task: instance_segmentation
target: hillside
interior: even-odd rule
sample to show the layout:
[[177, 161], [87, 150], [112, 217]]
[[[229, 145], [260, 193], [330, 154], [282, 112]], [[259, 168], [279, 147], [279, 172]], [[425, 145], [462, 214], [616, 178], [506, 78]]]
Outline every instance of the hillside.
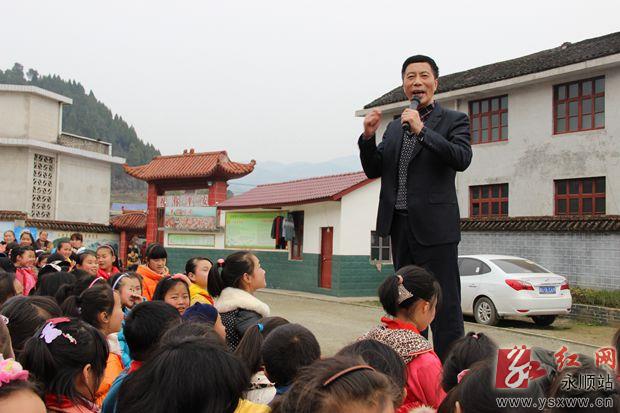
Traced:
[[[121, 117], [96, 98], [92, 90], [86, 91], [82, 84], [74, 80], [65, 80], [57, 75], [50, 75], [40, 76], [36, 70], [30, 69], [25, 73], [22, 64], [15, 63], [13, 67], [4, 71], [0, 69], [0, 83], [7, 84], [19, 84], [37, 86], [57, 93], [73, 99], [73, 104], [64, 106], [63, 111], [63, 131], [112, 143], [113, 155], [126, 158], [129, 165], [137, 165], [149, 162], [153, 158], [161, 153], [152, 144], [146, 143], [139, 138], [134, 128]], [[145, 183], [135, 179], [125, 174], [120, 165], [114, 165], [112, 173], [112, 193], [144, 191], [146, 187]]]

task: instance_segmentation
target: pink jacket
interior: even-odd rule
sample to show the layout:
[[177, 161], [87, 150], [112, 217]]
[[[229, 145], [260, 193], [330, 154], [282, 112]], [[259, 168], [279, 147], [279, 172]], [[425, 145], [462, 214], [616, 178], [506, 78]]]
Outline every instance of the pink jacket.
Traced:
[[23, 295], [28, 296], [31, 290], [36, 286], [37, 278], [33, 270], [28, 267], [20, 267], [16, 269], [15, 278], [22, 284], [23, 288]]
[[403, 359], [407, 367], [407, 384], [406, 388], [407, 394], [402, 406], [398, 409], [397, 413], [405, 413], [414, 408], [422, 406], [430, 406], [436, 409], [442, 402], [446, 394], [441, 387], [442, 365], [440, 360], [434, 352], [430, 343], [422, 336], [421, 336], [414, 325], [397, 320], [383, 317], [381, 325], [368, 332], [362, 339], [375, 339], [393, 348]]

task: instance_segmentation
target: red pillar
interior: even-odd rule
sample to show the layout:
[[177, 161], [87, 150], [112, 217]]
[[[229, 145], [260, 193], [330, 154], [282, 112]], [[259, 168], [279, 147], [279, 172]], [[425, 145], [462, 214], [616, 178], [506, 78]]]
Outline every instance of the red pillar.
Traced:
[[122, 230], [120, 234], [119, 251], [119, 259], [121, 260], [123, 267], [125, 267], [127, 262], [127, 234], [126, 230]]
[[149, 182], [147, 192], [147, 211], [146, 234], [146, 238], [147, 244], [149, 244], [157, 241], [158, 235], [157, 197], [160, 194], [156, 184]]
[[208, 202], [209, 206], [215, 206], [220, 203], [226, 200], [227, 190], [228, 186], [226, 181], [217, 181], [212, 184], [210, 188], [209, 187]]

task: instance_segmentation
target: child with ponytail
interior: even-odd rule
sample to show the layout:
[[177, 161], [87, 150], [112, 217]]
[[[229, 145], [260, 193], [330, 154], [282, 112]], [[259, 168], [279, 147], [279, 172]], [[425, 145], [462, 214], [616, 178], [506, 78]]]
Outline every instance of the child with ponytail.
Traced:
[[188, 260], [185, 266], [185, 273], [191, 282], [190, 289], [190, 304], [193, 305], [198, 302], [200, 303], [213, 305], [215, 303], [209, 290], [216, 290], [219, 285], [219, 272], [218, 267], [214, 265], [210, 259], [202, 257], [195, 257]]
[[19, 362], [42, 384], [45, 394], [45, 402], [48, 412], [83, 413], [98, 412], [98, 408], [94, 405], [96, 391], [103, 376], [108, 355], [108, 347], [104, 336], [97, 329], [85, 322], [74, 318], [61, 317], [48, 320], [27, 342]]
[[122, 310], [120, 295], [117, 291], [113, 291], [102, 277], [95, 279], [87, 289], [78, 296], [70, 296], [62, 305], [67, 315], [78, 317], [99, 330], [107, 340], [110, 351], [107, 360], [103, 378], [96, 392], [96, 404], [100, 407], [113, 382], [123, 369], [122, 356], [116, 335], [120, 329], [124, 316]]
[[248, 328], [255, 326], [262, 317], [268, 317], [270, 313], [269, 306], [258, 299], [254, 294], [258, 290], [266, 287], [265, 270], [261, 268], [259, 259], [249, 251], [241, 251], [229, 255], [224, 261], [220, 279], [222, 289], [218, 286], [211, 289], [217, 298], [215, 305], [220, 314], [226, 330], [227, 342], [230, 349], [234, 351]]
[[255, 403], [264, 404], [268, 404], [272, 401], [276, 394], [276, 390], [275, 386], [266, 376], [264, 370], [264, 366], [261, 354], [263, 344], [266, 338], [272, 331], [278, 327], [289, 323], [286, 319], [279, 317], [267, 317], [259, 320], [257, 324], [247, 329], [235, 352], [236, 355], [246, 364], [247, 368], [251, 375], [250, 387], [244, 394], [245, 399]]
[[442, 363], [434, 352], [431, 343], [419, 333], [428, 328], [434, 318], [437, 306], [441, 300], [441, 287], [433, 275], [421, 267], [410, 265], [402, 268], [393, 276], [388, 277], [380, 286], [378, 291], [381, 304], [389, 317], [381, 317], [381, 324], [364, 335], [363, 339], [374, 339], [391, 347], [400, 355], [407, 366], [406, 398], [399, 412], [407, 412], [411, 409], [422, 406], [437, 408], [446, 395], [441, 387]]

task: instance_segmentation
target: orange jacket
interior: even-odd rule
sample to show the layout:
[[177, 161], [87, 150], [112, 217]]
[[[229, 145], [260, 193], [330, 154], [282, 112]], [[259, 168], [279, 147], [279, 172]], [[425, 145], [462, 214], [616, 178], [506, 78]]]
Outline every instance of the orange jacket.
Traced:
[[143, 277], [142, 291], [142, 295], [149, 301], [151, 301], [157, 285], [159, 281], [165, 276], [155, 272], [145, 265], [140, 265], [135, 271]]
[[121, 356], [110, 351], [107, 361], [106, 367], [104, 372], [104, 376], [96, 394], [96, 405], [100, 407], [102, 406], [104, 400], [114, 381], [124, 369], [122, 363]]

